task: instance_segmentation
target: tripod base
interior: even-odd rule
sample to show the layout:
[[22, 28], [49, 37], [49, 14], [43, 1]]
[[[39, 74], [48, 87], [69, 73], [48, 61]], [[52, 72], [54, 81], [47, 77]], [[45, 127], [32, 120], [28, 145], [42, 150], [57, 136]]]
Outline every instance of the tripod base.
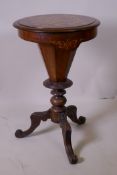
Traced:
[[62, 130], [62, 132], [65, 148], [69, 161], [73, 164], [77, 163], [78, 159], [76, 155], [74, 154], [71, 141], [71, 131], [72, 133], [71, 127], [67, 120], [67, 118], [68, 116], [71, 120], [79, 125], [80, 125], [84, 124], [86, 120], [85, 117], [81, 116], [78, 119], [77, 116], [77, 108], [75, 106], [71, 105], [72, 106], [64, 107], [64, 110], [61, 112], [57, 112], [53, 111], [53, 108], [50, 109], [46, 111], [42, 112], [36, 112], [32, 114], [30, 118], [31, 118], [31, 124], [30, 128], [24, 131], [20, 130], [17, 130], [15, 134], [16, 137], [18, 138], [22, 138], [27, 136], [33, 132], [40, 124], [41, 121], [47, 121], [45, 120], [50, 119], [55, 123], [59, 123]]

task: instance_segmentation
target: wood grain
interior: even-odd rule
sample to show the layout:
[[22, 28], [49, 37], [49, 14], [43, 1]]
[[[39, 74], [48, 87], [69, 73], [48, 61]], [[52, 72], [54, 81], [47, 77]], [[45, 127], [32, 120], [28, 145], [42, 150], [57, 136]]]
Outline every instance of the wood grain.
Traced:
[[72, 131], [69, 123], [67, 119], [68, 116], [71, 120], [79, 125], [84, 124], [86, 120], [85, 117], [81, 116], [77, 118], [77, 107], [72, 105], [67, 107], [65, 105], [67, 101], [66, 97], [64, 96], [66, 92], [65, 89], [69, 87], [73, 84], [72, 81], [67, 78], [77, 49], [81, 43], [92, 39], [96, 37], [97, 33], [97, 28], [100, 23], [97, 19], [85, 16], [66, 14], [54, 14], [49, 15], [41, 15], [30, 17], [24, 18], [17, 21], [12, 25], [18, 29], [18, 33], [21, 38], [25, 40], [37, 43], [39, 48], [41, 51], [43, 58], [48, 74], [49, 78], [43, 82], [44, 86], [48, 88], [53, 89], [51, 92], [52, 96], [50, 101], [52, 106], [49, 110], [42, 112], [36, 112], [31, 115], [31, 125], [28, 130], [23, 131], [18, 129], [15, 134], [17, 138], [22, 138], [32, 133], [39, 125], [41, 121], [45, 121], [50, 118], [53, 123], [59, 123], [62, 130], [63, 137], [65, 148], [69, 161], [73, 164], [77, 163], [78, 159], [73, 150], [71, 140], [71, 133]]

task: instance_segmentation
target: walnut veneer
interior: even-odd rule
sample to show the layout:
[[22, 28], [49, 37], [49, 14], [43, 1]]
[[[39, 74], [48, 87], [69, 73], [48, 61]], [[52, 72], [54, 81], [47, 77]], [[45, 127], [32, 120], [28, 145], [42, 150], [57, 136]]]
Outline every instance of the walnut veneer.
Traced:
[[97, 28], [100, 23], [97, 19], [85, 16], [66, 14], [52, 14], [48, 15], [41, 15], [24, 18], [19, 20], [14, 23], [14, 27], [18, 28], [18, 33], [21, 38], [25, 40], [30, 41], [37, 43], [41, 51], [43, 58], [49, 77], [48, 79], [43, 82], [44, 86], [51, 89], [51, 94], [53, 95], [50, 101], [52, 105], [49, 110], [42, 112], [34, 112], [31, 116], [31, 124], [30, 128], [24, 131], [18, 129], [15, 134], [17, 138], [22, 138], [28, 135], [34, 131], [40, 123], [42, 121], [46, 121], [47, 119], [51, 119], [51, 121], [59, 124], [62, 130], [63, 138], [66, 151], [67, 155], [69, 159], [70, 163], [77, 163], [78, 159], [74, 152], [72, 148], [71, 137], [71, 128], [67, 118], [68, 117], [74, 122], [80, 125], [85, 123], [85, 117], [81, 116], [77, 118], [77, 107], [72, 105], [67, 107], [65, 105], [67, 100], [65, 96], [64, 96], [66, 92], [65, 89], [71, 86], [73, 82], [67, 78], [74, 57], [77, 49], [80, 43], [90, 40], [96, 37], [97, 33]]

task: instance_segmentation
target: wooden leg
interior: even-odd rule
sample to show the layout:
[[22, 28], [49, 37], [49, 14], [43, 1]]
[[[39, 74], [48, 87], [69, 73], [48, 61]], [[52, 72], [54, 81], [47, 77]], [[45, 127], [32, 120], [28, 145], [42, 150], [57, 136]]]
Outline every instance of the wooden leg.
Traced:
[[78, 119], [77, 116], [77, 107], [72, 105], [70, 106], [68, 106], [67, 109], [67, 116], [74, 122], [80, 125], [84, 124], [86, 120], [86, 118], [82, 116], [81, 115]]
[[15, 136], [18, 138], [22, 138], [25, 137], [33, 132], [40, 124], [41, 120], [44, 121], [45, 121], [50, 118], [50, 110], [42, 112], [36, 112], [32, 114], [30, 118], [31, 118], [31, 124], [30, 128], [24, 131], [20, 130], [18, 130], [15, 132]]
[[78, 160], [76, 155], [74, 154], [71, 142], [71, 129], [70, 124], [69, 124], [65, 115], [67, 115], [65, 113], [61, 113], [60, 116], [60, 126], [62, 129], [63, 138], [66, 151], [68, 158], [70, 162], [70, 163], [74, 164], [77, 163]]

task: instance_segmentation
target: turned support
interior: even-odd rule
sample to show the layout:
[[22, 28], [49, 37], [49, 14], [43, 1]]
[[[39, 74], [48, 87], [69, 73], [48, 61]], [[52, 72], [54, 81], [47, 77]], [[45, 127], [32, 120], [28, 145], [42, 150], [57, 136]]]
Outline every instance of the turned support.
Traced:
[[66, 111], [66, 107], [64, 106], [67, 100], [66, 97], [62, 96], [67, 92], [65, 90], [59, 89], [55, 89], [51, 91], [52, 96], [53, 95], [50, 101], [51, 101], [52, 106], [51, 109], [51, 120], [56, 123], [60, 123], [60, 118], [59, 113], [64, 113]]

